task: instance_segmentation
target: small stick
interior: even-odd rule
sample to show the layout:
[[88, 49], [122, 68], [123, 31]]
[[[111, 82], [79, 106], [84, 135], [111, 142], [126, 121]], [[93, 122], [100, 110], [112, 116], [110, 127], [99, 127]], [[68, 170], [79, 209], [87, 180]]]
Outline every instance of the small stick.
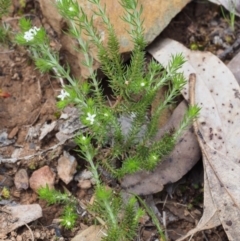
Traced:
[[112, 109], [116, 108], [117, 105], [121, 102], [122, 98], [122, 96], [118, 96], [116, 101], [115, 102], [112, 106]]
[[[195, 73], [191, 73], [189, 76], [189, 104], [192, 106], [196, 105], [195, 104], [195, 91], [196, 79], [196, 75]], [[199, 138], [200, 136], [201, 141], [199, 141], [199, 144], [202, 149], [204, 149], [203, 143], [204, 144], [206, 144], [200, 131], [198, 127], [197, 121], [195, 118], [193, 121], [193, 125], [195, 133]]]
[[32, 241], [36, 240], [34, 239], [34, 235], [32, 230], [27, 223], [24, 222], [25, 226], [29, 229], [30, 232], [32, 237]]
[[189, 76], [189, 101], [191, 106], [194, 106], [195, 104], [195, 91], [196, 79], [196, 75], [195, 73], [191, 73]]

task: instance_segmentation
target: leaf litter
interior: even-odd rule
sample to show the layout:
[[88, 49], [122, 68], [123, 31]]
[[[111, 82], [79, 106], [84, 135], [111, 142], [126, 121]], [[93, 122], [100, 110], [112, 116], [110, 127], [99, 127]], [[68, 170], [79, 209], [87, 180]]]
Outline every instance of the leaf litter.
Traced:
[[30, 204], [28, 205], [22, 205], [10, 206], [0, 207], [0, 220], [1, 224], [0, 231], [0, 238], [4, 238], [6, 234], [16, 229], [17, 228], [27, 224], [42, 217], [42, 209], [40, 205], [38, 204]]
[[[234, 76], [228, 68], [215, 56], [209, 52], [190, 51], [178, 42], [168, 39], [154, 43], [148, 50], [157, 61], [165, 67], [173, 54], [182, 53], [186, 61], [181, 70], [184, 74], [185, 78], [188, 79], [190, 74], [196, 74], [195, 99], [195, 103], [202, 108], [199, 117], [196, 121], [195, 128], [195, 132], [202, 151], [205, 174], [204, 175], [204, 212], [202, 217], [196, 228], [192, 230], [186, 235], [177, 241], [183, 240], [199, 231], [215, 227], [221, 224], [230, 240], [236, 240], [240, 235], [239, 223], [240, 217], [240, 190], [238, 185], [240, 181], [240, 162], [239, 158], [240, 150], [240, 130], [239, 126], [240, 116], [240, 88]], [[182, 92], [185, 99], [189, 101], [189, 84], [187, 83], [185, 88]]]

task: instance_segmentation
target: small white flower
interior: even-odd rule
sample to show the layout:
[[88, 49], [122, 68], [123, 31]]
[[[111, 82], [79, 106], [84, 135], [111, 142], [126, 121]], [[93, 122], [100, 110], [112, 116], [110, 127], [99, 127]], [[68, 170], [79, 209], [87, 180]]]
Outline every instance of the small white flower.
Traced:
[[87, 115], [88, 117], [85, 119], [89, 121], [91, 125], [92, 125], [96, 116], [96, 114], [92, 114], [88, 112]]
[[151, 157], [153, 160], [157, 160], [157, 156], [156, 155], [152, 155]]
[[145, 81], [144, 83], [143, 81], [140, 85], [143, 87], [146, 85]]
[[36, 26], [30, 29], [24, 33], [24, 39], [28, 42], [33, 40], [37, 33], [40, 29], [41, 28], [37, 28]]
[[74, 7], [71, 6], [71, 8], [70, 6], [68, 10], [72, 12], [75, 10]]
[[71, 226], [71, 222], [70, 221], [66, 221], [68, 222], [66, 223], [69, 228]]
[[61, 92], [57, 97], [62, 100], [63, 100], [67, 97], [70, 96], [69, 93], [64, 90], [61, 90]]
[[27, 32], [24, 33], [24, 39], [28, 42], [34, 39], [34, 36], [31, 34], [33, 33], [31, 33], [27, 31]]
[[99, 33], [100, 37], [100, 42], [103, 42], [105, 38], [105, 33], [106, 32], [102, 31]]
[[37, 28], [35, 25], [33, 28], [28, 31], [30, 31], [34, 34], [36, 35], [37, 33], [40, 29], [41, 28]]

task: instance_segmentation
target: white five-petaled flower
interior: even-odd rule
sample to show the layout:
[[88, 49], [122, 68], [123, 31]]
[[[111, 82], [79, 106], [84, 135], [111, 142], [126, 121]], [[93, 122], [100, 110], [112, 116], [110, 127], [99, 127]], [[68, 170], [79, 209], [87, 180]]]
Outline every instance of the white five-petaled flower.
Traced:
[[28, 42], [32, 40], [33, 40], [37, 33], [40, 29], [41, 28], [37, 28], [36, 26], [30, 29], [24, 33], [24, 39]]
[[96, 116], [96, 114], [92, 114], [88, 112], [87, 115], [86, 121], [87, 119], [90, 123], [92, 125]]
[[62, 100], [66, 99], [64, 98], [70, 96], [69, 93], [64, 90], [61, 90], [61, 92], [57, 97]]

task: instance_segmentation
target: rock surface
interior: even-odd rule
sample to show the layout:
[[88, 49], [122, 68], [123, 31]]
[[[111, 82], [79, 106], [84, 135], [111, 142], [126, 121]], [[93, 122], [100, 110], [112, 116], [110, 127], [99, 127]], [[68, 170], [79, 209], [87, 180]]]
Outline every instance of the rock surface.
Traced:
[[[167, 26], [171, 20], [190, 0], [170, 0], [166, 1], [160, 0], [153, 0], [149, 1], [139, 0], [139, 2], [143, 7], [142, 17], [144, 20], [144, 32], [145, 38], [148, 43], [152, 42], [162, 31]], [[43, 0], [39, 1], [42, 12], [48, 22], [57, 33], [62, 36], [61, 41], [63, 48], [68, 54], [67, 58], [75, 76], [80, 76], [87, 77], [88, 73], [86, 69], [81, 63], [83, 59], [83, 55], [74, 49], [74, 41], [68, 37], [61, 34], [64, 20], [62, 18], [58, 13], [54, 4], [55, 0]], [[131, 51], [133, 47], [131, 40], [127, 32], [128, 27], [127, 24], [120, 19], [124, 12], [118, 0], [108, 1], [110, 0], [101, 0], [102, 5], [106, 4], [106, 10], [113, 25], [120, 42], [120, 52], [125, 53]], [[91, 16], [94, 10], [94, 6], [87, 0], [77, 0], [84, 10], [84, 12], [89, 16]], [[106, 42], [106, 37], [105, 28], [102, 22], [98, 16], [94, 16], [94, 24], [103, 37], [103, 42]], [[97, 52], [92, 49], [90, 51], [96, 61]]]
[[74, 156], [71, 156], [68, 152], [64, 151], [64, 153], [58, 160], [58, 164], [57, 168], [58, 174], [61, 180], [66, 184], [67, 184], [73, 179], [73, 175], [76, 173], [77, 163], [77, 162]]
[[29, 180], [30, 187], [36, 192], [41, 187], [46, 187], [47, 184], [49, 188], [52, 189], [54, 188], [54, 182], [56, 174], [47, 166], [45, 166], [41, 168], [33, 172], [33, 173]]
[[23, 190], [21, 189], [27, 190], [29, 186], [29, 179], [27, 171], [24, 169], [19, 169], [15, 175], [14, 179], [14, 183], [16, 187], [19, 190]]
[[78, 188], [79, 187], [82, 189], [87, 189], [91, 188], [92, 184], [90, 180], [80, 180], [78, 184]]

